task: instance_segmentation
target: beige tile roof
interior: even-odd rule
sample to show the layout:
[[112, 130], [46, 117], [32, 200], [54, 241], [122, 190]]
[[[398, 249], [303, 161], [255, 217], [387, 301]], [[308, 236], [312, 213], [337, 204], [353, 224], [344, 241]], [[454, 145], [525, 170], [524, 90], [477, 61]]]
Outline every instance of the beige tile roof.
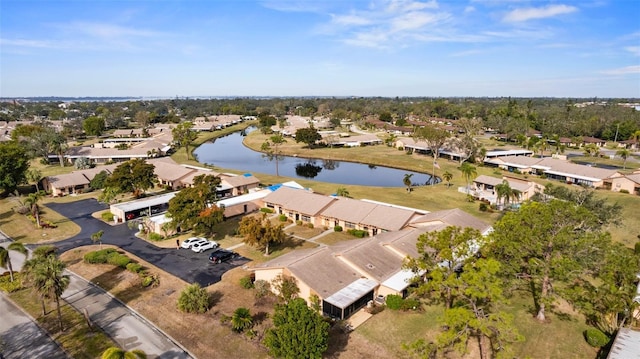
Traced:
[[445, 210], [429, 213], [413, 220], [409, 225], [414, 226], [428, 225], [431, 223], [442, 223], [450, 226], [467, 227], [476, 229], [483, 233], [484, 233], [492, 227], [485, 222], [462, 210], [455, 208], [456, 209]]
[[636, 173], [629, 175], [625, 176], [625, 178], [633, 182], [640, 184], [640, 173]]
[[197, 170], [189, 168], [176, 164], [171, 164], [166, 162], [158, 161], [153, 162], [155, 167], [154, 171], [158, 178], [158, 179], [166, 181], [175, 181], [184, 177], [191, 173]]
[[321, 213], [321, 216], [329, 218], [343, 220], [349, 222], [366, 226], [370, 226], [391, 231], [398, 230], [404, 227], [409, 220], [415, 215], [414, 211], [363, 201], [341, 197], [337, 197], [335, 201]]
[[267, 196], [262, 200], [266, 203], [271, 203], [292, 211], [300, 213], [314, 216], [321, 212], [326, 207], [336, 200], [335, 198], [310, 192], [306, 190], [295, 189], [289, 187], [283, 186]]
[[47, 179], [51, 186], [57, 188], [64, 188], [78, 186], [83, 185], [87, 185], [91, 182], [86, 176], [81, 173], [77, 172], [71, 172], [73, 173], [64, 174], [53, 176], [48, 176]]
[[227, 183], [232, 187], [238, 187], [251, 185], [255, 185], [261, 182], [253, 175], [247, 176], [243, 175], [233, 176], [223, 175], [221, 177], [222, 181]]
[[382, 282], [401, 271], [404, 258], [408, 255], [417, 256], [416, 244], [419, 235], [429, 230], [440, 230], [445, 225], [382, 233], [372, 238], [357, 239], [340, 242], [335, 245], [291, 252], [267, 262], [256, 266], [254, 270], [277, 268], [286, 268], [325, 299], [359, 278], [366, 277]]
[[201, 175], [210, 175], [217, 176], [220, 174], [219, 173], [212, 171], [197, 170], [193, 170], [184, 176], [179, 178], [180, 182], [185, 185], [193, 185], [194, 181], [194, 178]]
[[[492, 186], [496, 186], [501, 184], [505, 179], [485, 175], [481, 175], [472, 181], [476, 183], [487, 184]], [[506, 179], [512, 189], [515, 189], [521, 192], [528, 191], [534, 185], [526, 181], [523, 181], [511, 179]]]

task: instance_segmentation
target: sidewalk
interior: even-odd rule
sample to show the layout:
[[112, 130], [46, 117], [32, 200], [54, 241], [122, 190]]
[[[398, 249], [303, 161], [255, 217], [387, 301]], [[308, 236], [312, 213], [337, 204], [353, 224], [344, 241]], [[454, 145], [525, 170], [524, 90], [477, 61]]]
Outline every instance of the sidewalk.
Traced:
[[[127, 306], [102, 289], [94, 285], [71, 271], [65, 271], [70, 277], [70, 285], [61, 297], [82, 314], [86, 310], [93, 324], [99, 327], [121, 347], [126, 350], [139, 349], [144, 351], [150, 359], [155, 358], [171, 358], [184, 359], [195, 358], [170, 337], [131, 308]], [[10, 251], [11, 258], [14, 270], [19, 271], [23, 264], [25, 257], [21, 254]], [[11, 240], [0, 232], [0, 245], [7, 247]]]

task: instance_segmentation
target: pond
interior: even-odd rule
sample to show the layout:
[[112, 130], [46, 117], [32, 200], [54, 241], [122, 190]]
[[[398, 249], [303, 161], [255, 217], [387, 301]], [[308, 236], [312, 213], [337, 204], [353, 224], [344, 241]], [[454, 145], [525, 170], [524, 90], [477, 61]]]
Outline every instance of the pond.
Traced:
[[[351, 185], [390, 187], [404, 187], [403, 180], [406, 174], [411, 174], [411, 180], [414, 185], [423, 185], [431, 181], [431, 175], [410, 171], [350, 162], [319, 159], [310, 159], [287, 156], [280, 156], [277, 162], [279, 175], [293, 178], [310, 179], [323, 182]], [[198, 161], [218, 167], [233, 169], [241, 171], [262, 173], [276, 175], [276, 161], [262, 153], [254, 151], [244, 146], [242, 142], [246, 132], [237, 132], [201, 145], [194, 152]]]

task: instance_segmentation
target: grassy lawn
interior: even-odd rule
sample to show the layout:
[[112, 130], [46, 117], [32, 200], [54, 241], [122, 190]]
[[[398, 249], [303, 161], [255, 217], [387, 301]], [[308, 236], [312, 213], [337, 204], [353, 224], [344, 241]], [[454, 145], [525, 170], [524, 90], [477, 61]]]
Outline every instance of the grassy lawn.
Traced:
[[332, 245], [343, 241], [349, 240], [358, 239], [358, 238], [345, 232], [333, 232], [331, 233], [326, 235], [316, 240], [316, 242], [321, 243], [328, 245]]
[[37, 296], [28, 288], [24, 288], [14, 292], [9, 293], [9, 297], [33, 317], [35, 318], [40, 326], [51, 335], [72, 358], [82, 358], [91, 359], [99, 357], [103, 351], [112, 346], [117, 346], [111, 339], [98, 328], [96, 328], [92, 331], [88, 326], [83, 315], [65, 302], [61, 300], [61, 310], [64, 330], [60, 332], [55, 303], [51, 301], [46, 302], [47, 314], [42, 316], [41, 302]]
[[[587, 328], [582, 317], [568, 310], [549, 313], [548, 323], [538, 323], [530, 312], [531, 301], [526, 297], [514, 297], [509, 305], [504, 307], [505, 311], [513, 315], [516, 328], [525, 337], [524, 341], [513, 345], [515, 357], [520, 358], [542, 359], [547, 358], [596, 358], [596, 351], [588, 345], [582, 336], [582, 332]], [[402, 343], [409, 343], [418, 339], [424, 339], [428, 342], [434, 340], [438, 333], [438, 317], [442, 315], [443, 306], [426, 306], [422, 313], [395, 311], [387, 309], [375, 315], [354, 332], [365, 337], [368, 341], [382, 345], [393, 357], [402, 358], [411, 358], [402, 348]], [[453, 355], [453, 357], [476, 358], [477, 355], [459, 356]], [[471, 342], [469, 349], [473, 352], [475, 348], [475, 342]]]
[[55, 201], [75, 201], [91, 196], [90, 194], [86, 194], [75, 197], [70, 196], [56, 199], [48, 197], [42, 199], [39, 205], [41, 210], [41, 219], [48, 221], [57, 226], [56, 228], [37, 228], [35, 224], [26, 216], [13, 211], [20, 206], [15, 197], [10, 197], [0, 200], [0, 229], [10, 237], [23, 243], [37, 243], [57, 241], [69, 238], [79, 233], [80, 229], [77, 225], [65, 217], [47, 207], [46, 204]]
[[285, 230], [286, 233], [292, 235], [306, 239], [309, 239], [318, 235], [325, 231], [324, 229], [319, 227], [314, 228], [310, 228], [303, 225], [296, 225]]
[[136, 275], [120, 268], [105, 264], [87, 264], [82, 261], [82, 256], [88, 251], [98, 249], [98, 246], [88, 246], [64, 253], [61, 258], [68, 263], [70, 269], [104, 288], [158, 326], [200, 358], [268, 358], [267, 352], [255, 340], [251, 340], [243, 335], [234, 333], [228, 325], [222, 325], [221, 320], [224, 315], [230, 316], [236, 308], [241, 306], [249, 308], [252, 314], [258, 315], [256, 331], [263, 334], [266, 323], [265, 319], [272, 311], [273, 303], [267, 300], [263, 302], [256, 300], [252, 290], [243, 289], [238, 283], [241, 277], [249, 274], [241, 268], [237, 268], [224, 274], [222, 281], [207, 288], [212, 297], [212, 307], [206, 314], [189, 314], [180, 312], [177, 308], [177, 301], [181, 291], [189, 284], [160, 270], [130, 253], [126, 254], [151, 271], [159, 275], [160, 283], [156, 288], [144, 288], [140, 286]]

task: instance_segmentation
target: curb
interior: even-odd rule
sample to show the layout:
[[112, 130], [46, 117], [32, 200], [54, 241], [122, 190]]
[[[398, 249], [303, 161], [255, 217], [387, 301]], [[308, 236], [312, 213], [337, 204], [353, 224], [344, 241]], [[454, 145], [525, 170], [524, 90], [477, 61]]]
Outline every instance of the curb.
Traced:
[[0, 290], [0, 295], [7, 300], [14, 306], [20, 310], [26, 317], [28, 317], [31, 322], [43, 332], [46, 336], [50, 338], [53, 343], [68, 357], [66, 358], [72, 359], [72, 357], [61, 345], [58, 341], [54, 339], [50, 332], [43, 328], [37, 321], [34, 317], [33, 317], [20, 306], [11, 299], [4, 291]]
[[[58, 341], [54, 339], [50, 332], [43, 328], [37, 321], [34, 317], [33, 317], [20, 306], [12, 300], [9, 295], [0, 289], [0, 295], [10, 302], [14, 306], [17, 308], [32, 322], [48, 337], [52, 340], [52, 341], [68, 358], [72, 358], [70, 354], [62, 347]], [[15, 242], [11, 237], [7, 236], [4, 232], [0, 230], [0, 235], [2, 235], [6, 240], [10, 242]]]
[[[130, 311], [133, 315], [137, 317], [154, 330], [165, 336], [172, 343], [182, 350], [192, 358], [197, 359], [197, 357], [181, 344], [171, 336], [163, 330], [134, 309], [130, 307], [119, 299], [107, 291], [74, 272], [66, 268], [65, 270], [84, 282], [93, 287], [98, 289], [122, 305]], [[108, 332], [107, 335], [112, 336], [108, 334]]]

